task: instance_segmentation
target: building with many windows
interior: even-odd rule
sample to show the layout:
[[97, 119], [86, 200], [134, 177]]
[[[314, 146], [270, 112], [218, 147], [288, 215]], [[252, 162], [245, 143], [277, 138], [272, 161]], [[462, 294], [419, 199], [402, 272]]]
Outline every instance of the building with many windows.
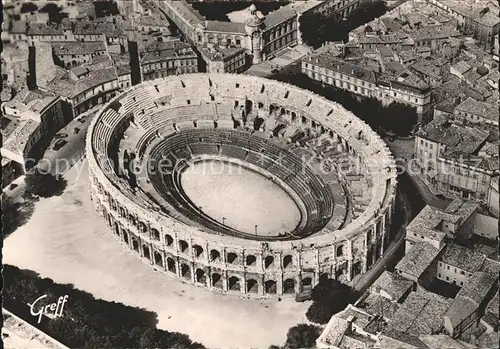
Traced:
[[248, 54], [252, 55], [254, 64], [273, 57], [281, 49], [300, 43], [299, 19], [301, 15], [308, 11], [329, 12], [333, 11], [343, 17], [358, 6], [361, 0], [300, 1], [291, 3], [265, 15], [265, 16], [253, 5], [244, 11], [245, 22], [228, 22], [207, 20], [185, 0], [175, 1], [164, 1], [150, 0], [149, 3], [157, 4], [176, 25], [189, 40], [197, 46], [212, 44], [232, 46], [246, 49]]
[[435, 119], [423, 127], [417, 134], [415, 138], [415, 151], [417, 164], [420, 168], [422, 176], [430, 185], [443, 194], [468, 199], [474, 199], [486, 206], [493, 214], [498, 214], [498, 202], [492, 204], [490, 199], [494, 193], [493, 179], [498, 176], [499, 171], [498, 154], [498, 147], [486, 142], [490, 136], [489, 132], [477, 128], [454, 124], [446, 120], [439, 120]]
[[302, 60], [301, 67], [302, 72], [312, 79], [350, 92], [365, 97], [370, 97], [378, 99], [385, 105], [395, 102], [403, 103], [412, 107], [416, 108], [417, 113], [421, 115], [429, 111], [431, 100], [431, 91], [429, 86], [423, 81], [410, 71], [406, 70], [402, 72], [395, 78], [391, 78], [355, 63], [346, 61], [338, 57], [320, 53], [315, 53]]
[[190, 45], [179, 41], [170, 41], [166, 42], [155, 42], [153, 46], [149, 45], [140, 53], [140, 68], [143, 81], [173, 75], [198, 72], [198, 57]]
[[247, 65], [247, 54], [245, 48], [229, 47], [215, 47], [211, 45], [202, 48], [199, 50], [204, 60], [207, 64], [207, 72], [220, 73], [240, 73]]

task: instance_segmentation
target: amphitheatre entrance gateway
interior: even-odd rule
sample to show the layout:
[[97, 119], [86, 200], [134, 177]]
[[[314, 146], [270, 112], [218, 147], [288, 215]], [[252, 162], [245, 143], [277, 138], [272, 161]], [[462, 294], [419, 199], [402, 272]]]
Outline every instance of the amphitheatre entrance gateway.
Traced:
[[235, 164], [226, 160], [206, 160], [190, 166], [181, 174], [181, 183], [183, 190], [194, 205], [200, 208], [200, 212], [207, 215], [221, 224], [251, 235], [262, 236], [276, 236], [289, 234], [299, 225], [301, 214], [292, 198], [277, 184], [270, 179], [244, 166]]
[[389, 242], [389, 230], [395, 201], [396, 169], [394, 161], [385, 143], [363, 122], [337, 104], [290, 85], [253, 76], [220, 74], [189, 74], [148, 81], [133, 87], [107, 104], [93, 120], [87, 135], [87, 153], [93, 202], [98, 213], [107, 223], [118, 241], [163, 273], [216, 292], [253, 295], [258, 297], [294, 294], [313, 287], [322, 278], [334, 278], [344, 282], [350, 281], [356, 274], [366, 272], [381, 255]]

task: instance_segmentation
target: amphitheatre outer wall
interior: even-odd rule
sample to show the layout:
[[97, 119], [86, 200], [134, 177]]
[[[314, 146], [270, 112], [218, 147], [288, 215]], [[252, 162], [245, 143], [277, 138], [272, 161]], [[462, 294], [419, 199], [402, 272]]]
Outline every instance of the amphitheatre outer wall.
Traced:
[[[396, 191], [396, 164], [387, 146], [369, 126], [338, 104], [322, 97], [288, 84], [251, 76], [226, 74], [188, 74], [149, 81], [132, 87], [106, 104], [95, 117], [88, 131], [86, 148], [91, 186], [91, 197], [98, 215], [106, 221], [116, 238], [156, 269], [212, 291], [238, 295], [244, 294], [259, 297], [295, 294], [311, 288], [323, 277], [335, 278], [347, 283], [357, 274], [365, 272], [383, 253], [389, 242], [389, 229], [394, 208]], [[127, 181], [119, 177], [117, 165], [120, 161], [120, 143], [130, 127], [147, 129], [156, 123], [147, 115], [154, 114], [155, 108], [180, 108], [214, 104], [231, 107], [237, 102], [241, 105], [251, 104], [265, 110], [276, 109], [303, 126], [323, 129], [339, 140], [339, 147], [351, 156], [360, 160], [370, 182], [370, 200], [358, 216], [340, 229], [332, 231], [326, 229], [300, 240], [278, 241], [262, 241], [206, 232], [163, 213], [155, 202], [142, 192], [133, 190]], [[145, 154], [151, 140], [142, 145], [137, 144], [140, 153]]]

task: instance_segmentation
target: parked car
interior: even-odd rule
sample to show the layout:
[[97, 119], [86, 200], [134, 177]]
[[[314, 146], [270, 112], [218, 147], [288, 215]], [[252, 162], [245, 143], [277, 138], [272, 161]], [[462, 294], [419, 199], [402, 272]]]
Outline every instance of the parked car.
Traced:
[[67, 142], [66, 140], [62, 139], [58, 139], [54, 145], [52, 149], [56, 151], [63, 147]]
[[78, 134], [80, 132], [80, 128], [76, 127], [75, 127], [73, 131], [75, 133], [73, 134]]
[[68, 137], [68, 134], [64, 133], [57, 133], [54, 137], [54, 138], [59, 139], [65, 138]]

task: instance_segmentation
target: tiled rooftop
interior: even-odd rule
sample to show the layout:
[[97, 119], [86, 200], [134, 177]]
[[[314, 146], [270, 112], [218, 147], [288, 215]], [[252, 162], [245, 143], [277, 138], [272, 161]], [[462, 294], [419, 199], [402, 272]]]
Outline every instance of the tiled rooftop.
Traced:
[[425, 125], [418, 135], [428, 140], [446, 145], [447, 147], [447, 151], [457, 154], [472, 154], [478, 151], [481, 146], [486, 140], [488, 137], [488, 132], [468, 127], [462, 127], [443, 120], [434, 120]]
[[387, 319], [391, 319], [396, 311], [400, 308], [400, 304], [392, 301], [378, 294], [374, 293], [370, 293], [357, 307], [364, 310], [369, 314], [382, 316]]
[[472, 273], [478, 271], [483, 263], [486, 257], [484, 255], [473, 250], [456, 244], [451, 242], [446, 245], [439, 259], [442, 262], [465, 271]]
[[499, 279], [497, 274], [494, 278], [491, 274], [482, 272], [475, 272], [467, 281], [457, 294], [452, 304], [445, 315], [450, 320], [451, 324], [455, 327], [477, 310], [480, 305], [484, 300], [494, 285], [496, 279]]
[[77, 55], [92, 54], [102, 52], [100, 53], [106, 52], [106, 44], [102, 41], [97, 41], [95, 42], [52, 42], [52, 47], [56, 55]]
[[47, 87], [50, 91], [68, 98], [73, 98], [85, 91], [93, 87], [116, 79], [116, 69], [113, 67], [107, 67], [99, 70], [91, 70], [88, 76], [76, 81], [70, 80], [69, 75], [67, 74], [59, 79], [55, 79], [49, 83]]
[[388, 271], [384, 271], [378, 279], [373, 283], [372, 288], [376, 289], [380, 289], [384, 291], [390, 295], [397, 302], [408, 290], [412, 288], [413, 282], [402, 277], [394, 273]]
[[245, 24], [243, 23], [230, 22], [216, 21], [211, 21], [207, 20], [206, 22], [205, 20], [205, 27], [207, 31], [233, 33], [245, 34]]
[[458, 198], [456, 198], [446, 207], [445, 212], [459, 216], [463, 222], [466, 220], [478, 209], [479, 205], [478, 203], [472, 200], [465, 200]]
[[438, 0], [438, 2], [445, 5], [461, 15], [480, 23], [485, 26], [492, 27], [500, 23], [498, 16], [499, 9], [498, 4], [492, 1], [478, 0], [474, 1], [466, 0]]
[[439, 254], [439, 250], [432, 246], [427, 243], [422, 242], [414, 244], [412, 247], [399, 262], [396, 267], [396, 270], [400, 271], [413, 276], [419, 278], [436, 258]]
[[169, 3], [171, 7], [172, 7], [178, 12], [182, 15], [182, 17], [186, 19], [191, 25], [195, 26], [200, 23], [201, 25], [204, 20], [203, 16], [186, 1], [184, 0], [179, 0], [177, 1], [170, 1]]
[[494, 105], [489, 103], [478, 101], [470, 97], [458, 105], [455, 109], [458, 112], [462, 112], [470, 114], [479, 116], [485, 119], [494, 121], [499, 122], [499, 118], [500, 114], [498, 107], [498, 105]]
[[216, 61], [221, 61], [234, 56], [234, 55], [245, 51], [245, 49], [244, 48], [232, 47], [213, 47], [215, 48], [201, 47], [203, 48], [199, 48], [199, 49], [203, 56], [208, 58], [209, 60]]
[[436, 294], [423, 291], [412, 292], [394, 315], [389, 324], [390, 328], [416, 336], [427, 334], [432, 334], [438, 332], [441, 328], [443, 324], [443, 316], [451, 304], [451, 300], [445, 298]]
[[363, 68], [358, 65], [347, 62], [339, 58], [329, 56], [321, 54], [317, 54], [305, 59], [304, 61], [331, 70], [344, 74], [368, 81], [372, 83], [376, 83], [376, 76], [374, 72]]
[[39, 125], [39, 123], [30, 119], [25, 120], [21, 120], [17, 127], [11, 134], [9, 138], [5, 140], [5, 142], [2, 147], [3, 148], [15, 154], [19, 154], [22, 156], [27, 143], [31, 135], [35, 132]]

